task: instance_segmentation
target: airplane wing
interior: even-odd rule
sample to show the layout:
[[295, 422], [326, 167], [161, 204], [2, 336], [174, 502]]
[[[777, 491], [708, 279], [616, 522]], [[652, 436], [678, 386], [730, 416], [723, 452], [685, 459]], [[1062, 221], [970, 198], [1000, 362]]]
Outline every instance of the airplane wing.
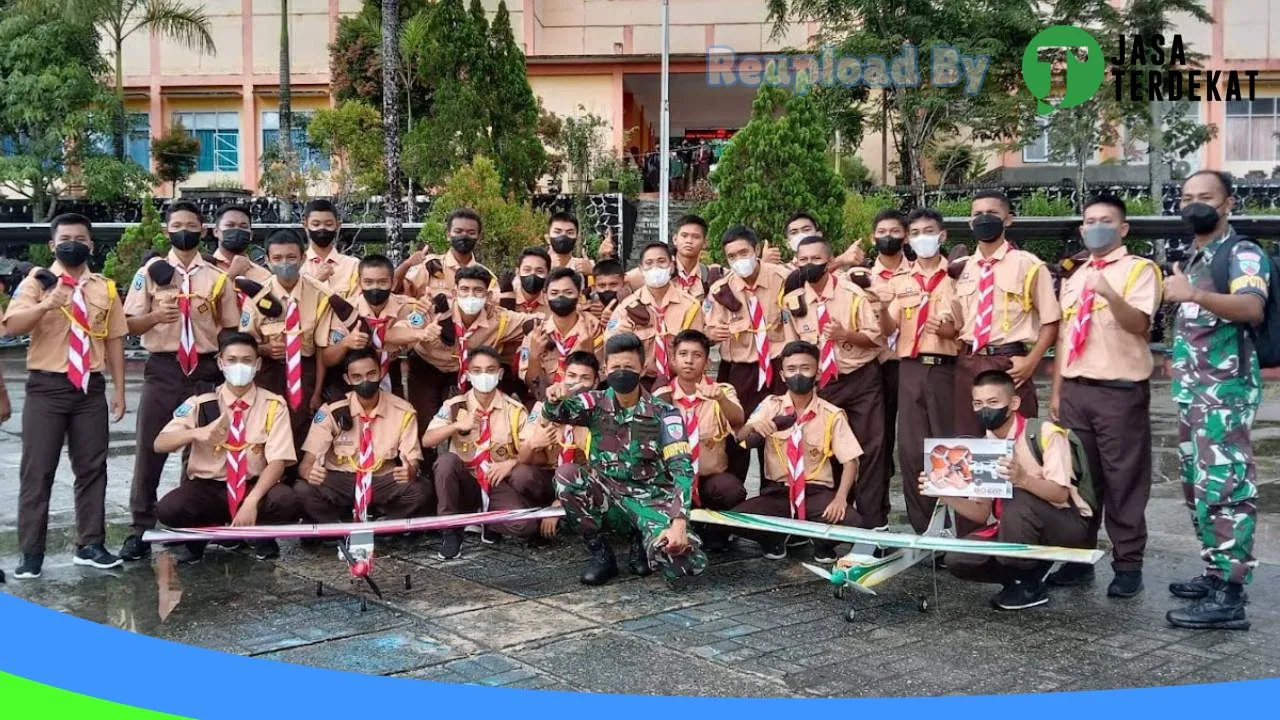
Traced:
[[972, 554], [991, 556], [1028, 558], [1039, 560], [1095, 564], [1103, 557], [1104, 551], [1093, 549], [1071, 548], [926, 536], [912, 534], [884, 532], [777, 517], [696, 509], [691, 514], [691, 520], [736, 528], [795, 535], [838, 542], [863, 543], [886, 547]]
[[357, 523], [341, 523], [235, 527], [223, 526], [201, 528], [145, 531], [143, 541], [164, 543], [189, 541], [232, 540], [257, 540], [261, 539], [346, 537], [354, 533], [369, 532], [376, 534], [392, 534], [441, 530], [476, 525], [498, 524], [563, 516], [563, 509], [556, 507], [510, 510]]

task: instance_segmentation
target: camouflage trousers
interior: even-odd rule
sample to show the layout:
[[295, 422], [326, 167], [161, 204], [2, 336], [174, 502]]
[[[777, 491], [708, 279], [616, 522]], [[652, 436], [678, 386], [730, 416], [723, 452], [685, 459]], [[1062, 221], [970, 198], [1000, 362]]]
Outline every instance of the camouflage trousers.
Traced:
[[[671, 521], [666, 511], [671, 497], [662, 491], [649, 490], [651, 497], [637, 497], [633, 488], [604, 474], [574, 463], [560, 465], [555, 474], [556, 492], [569, 523], [576, 526], [585, 534], [600, 532], [617, 511], [621, 511], [630, 526], [639, 530], [643, 536], [650, 566], [657, 566], [667, 578], [673, 580], [683, 574], [672, 556], [656, 545], [658, 538], [669, 526]], [[688, 533], [690, 545], [681, 564], [691, 567], [694, 574], [700, 574], [708, 563], [700, 539], [691, 529]]]
[[1210, 406], [1188, 403], [1178, 403], [1179, 445], [1185, 501], [1192, 513], [1193, 525], [1202, 546], [1201, 556], [1206, 563], [1206, 573], [1236, 583], [1248, 583], [1257, 562], [1252, 554], [1256, 516], [1256, 470], [1250, 432], [1257, 406]]

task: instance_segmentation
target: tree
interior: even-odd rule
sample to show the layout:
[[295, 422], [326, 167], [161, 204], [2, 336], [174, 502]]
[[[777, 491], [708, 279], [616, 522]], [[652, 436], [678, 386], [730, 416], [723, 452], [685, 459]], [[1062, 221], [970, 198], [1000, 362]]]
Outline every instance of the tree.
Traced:
[[490, 33], [492, 81], [487, 84], [490, 113], [490, 141], [505, 189], [522, 197], [532, 193], [547, 164], [547, 154], [538, 135], [539, 107], [528, 81], [525, 55], [514, 39], [507, 5], [504, 0], [499, 3]]
[[1106, 93], [1102, 93], [1080, 105], [1055, 111], [1048, 118], [1043, 131], [1047, 134], [1048, 156], [1051, 161], [1073, 165], [1075, 169], [1077, 193], [1077, 210], [1083, 211], [1083, 204], [1087, 197], [1087, 185], [1085, 171], [1088, 163], [1100, 149], [1115, 144], [1119, 137], [1119, 129], [1124, 120], [1121, 109], [1118, 104], [1103, 97]]
[[288, 22], [288, 0], [280, 0], [280, 25], [279, 86], [280, 90], [278, 111], [279, 121], [278, 127], [279, 149], [279, 156], [284, 163], [289, 164], [293, 162], [291, 102], [289, 33]]
[[[382, 104], [381, 57], [383, 8], [381, 0], [365, 0], [358, 14], [340, 17], [334, 43], [329, 46], [333, 92], [338, 101], [359, 100], [372, 107], [380, 108]], [[397, 3], [399, 22], [402, 28], [406, 27], [411, 19], [430, 7], [432, 0], [401, 0]], [[424, 84], [403, 88], [406, 96], [421, 97], [430, 93]]]
[[142, 199], [142, 217], [140, 223], [127, 228], [114, 248], [108, 252], [104, 262], [103, 274], [115, 281], [122, 292], [127, 292], [135, 272], [142, 265], [144, 255], [149, 251], [164, 255], [168, 250], [169, 245], [163, 222], [152, 198], [148, 197]]
[[166, 134], [152, 140], [152, 152], [157, 169], [156, 174], [159, 179], [171, 183], [171, 197], [176, 197], [176, 184], [185, 180], [194, 172], [197, 164], [200, 145], [199, 140], [185, 130], [180, 121], [175, 121]]
[[546, 226], [546, 217], [526, 204], [514, 200], [504, 194], [501, 179], [493, 161], [484, 156], [478, 156], [470, 163], [459, 168], [448, 180], [424, 222], [419, 239], [442, 253], [445, 248], [445, 218], [455, 208], [468, 207], [477, 211], [484, 221], [484, 238], [477, 246], [476, 252], [481, 262], [490, 267], [512, 267], [520, 250], [531, 245], [539, 245]]
[[382, 0], [382, 78], [384, 149], [386, 195], [384, 199], [384, 208], [387, 251], [392, 260], [398, 263], [405, 253], [401, 235], [403, 219], [403, 209], [401, 199], [401, 132], [398, 84], [400, 69], [399, 37], [401, 22], [399, 0]]
[[382, 162], [385, 145], [384, 130], [378, 110], [358, 101], [347, 101], [333, 109], [323, 109], [316, 112], [308, 127], [310, 143], [333, 159], [340, 204], [348, 202], [356, 196], [384, 192], [386, 175]]
[[793, 95], [778, 87], [761, 87], [753, 103], [751, 119], [731, 140], [710, 178], [720, 194], [707, 209], [711, 237], [718, 237], [732, 224], [747, 223], [765, 238], [782, 239], [784, 219], [801, 208], [815, 215], [829, 240], [839, 242], [843, 234], [841, 219], [844, 189], [840, 178], [826, 161], [827, 127], [824, 117], [811, 97], [804, 95]]

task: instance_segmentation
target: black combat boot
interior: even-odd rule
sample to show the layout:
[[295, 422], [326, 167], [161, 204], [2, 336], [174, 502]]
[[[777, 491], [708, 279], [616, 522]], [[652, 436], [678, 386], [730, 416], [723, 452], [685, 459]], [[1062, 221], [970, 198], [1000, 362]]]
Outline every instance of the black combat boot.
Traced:
[[582, 583], [588, 585], [603, 585], [618, 575], [618, 569], [616, 560], [613, 550], [606, 537], [598, 532], [588, 535], [584, 535], [588, 556], [587, 566], [580, 577]]
[[636, 576], [644, 577], [652, 574], [652, 569], [649, 563], [644, 534], [637, 530], [632, 535], [628, 558], [628, 566], [631, 573]]
[[1169, 611], [1166, 616], [1167, 621], [1174, 627], [1197, 629], [1222, 629], [1249, 630], [1250, 624], [1246, 618], [1244, 595], [1241, 584], [1225, 583], [1223, 589], [1217, 590], [1185, 608]]
[[[1226, 588], [1227, 583], [1221, 577], [1202, 574], [1188, 581], [1174, 582], [1169, 585], [1169, 592], [1176, 597], [1187, 599], [1199, 599], [1211, 596], [1215, 592]], [[1241, 592], [1241, 597], [1244, 602], [1248, 602], [1248, 593]]]

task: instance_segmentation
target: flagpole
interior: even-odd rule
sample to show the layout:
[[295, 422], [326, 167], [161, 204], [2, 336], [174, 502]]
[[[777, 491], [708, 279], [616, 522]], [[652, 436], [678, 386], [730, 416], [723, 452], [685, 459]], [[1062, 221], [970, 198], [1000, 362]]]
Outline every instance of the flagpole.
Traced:
[[660, 199], [658, 240], [669, 241], [670, 235], [669, 217], [670, 163], [670, 125], [669, 100], [669, 0], [662, 0], [662, 55], [661, 62], [660, 177], [659, 189]]

